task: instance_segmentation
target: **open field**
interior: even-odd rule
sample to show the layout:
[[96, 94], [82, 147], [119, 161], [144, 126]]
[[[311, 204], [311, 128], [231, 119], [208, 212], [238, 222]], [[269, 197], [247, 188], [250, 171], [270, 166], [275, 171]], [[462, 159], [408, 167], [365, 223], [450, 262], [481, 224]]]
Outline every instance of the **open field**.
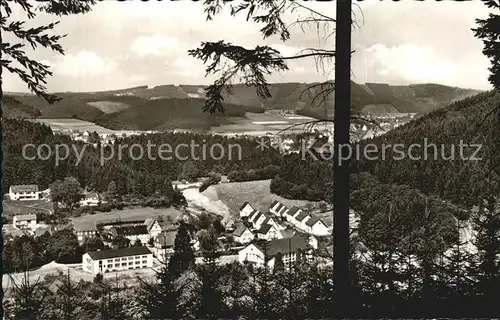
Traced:
[[267, 111], [263, 113], [252, 113], [248, 112], [245, 114], [245, 118], [230, 118], [232, 124], [228, 124], [215, 127], [212, 127], [210, 131], [213, 133], [235, 133], [245, 135], [264, 135], [267, 133], [275, 134], [294, 125], [293, 131], [288, 129], [286, 133], [296, 133], [304, 130], [305, 126], [297, 126], [297, 124], [301, 124], [315, 119], [303, 116], [296, 116], [288, 114], [281, 114], [271, 111]]
[[33, 213], [36, 214], [42, 213], [47, 214], [51, 214], [53, 211], [53, 202], [44, 200], [22, 201], [18, 201], [4, 200], [3, 203], [3, 217], [12, 217], [16, 215], [25, 214], [29, 214]]
[[109, 101], [95, 101], [91, 102], [87, 102], [87, 104], [96, 108], [102, 111], [107, 114], [116, 112], [129, 108], [130, 106], [126, 104], [121, 102]]
[[270, 180], [261, 180], [257, 181], [240, 182], [220, 184], [211, 186], [205, 190], [202, 194], [213, 201], [219, 201], [227, 206], [231, 214], [235, 217], [239, 217], [239, 209], [244, 202], [249, 202], [256, 209], [267, 212], [271, 203], [275, 200], [277, 200], [289, 207], [295, 206], [300, 207], [305, 207], [310, 201], [286, 199], [270, 192]]
[[114, 130], [108, 129], [90, 122], [77, 119], [65, 118], [67, 119], [52, 119], [46, 118], [48, 119], [37, 119], [33, 121], [45, 124], [51, 127], [54, 131], [69, 130], [76, 130], [81, 132], [88, 131], [92, 132], [95, 131], [100, 134], [112, 134], [116, 132]]
[[100, 223], [107, 222], [118, 221], [137, 220], [142, 219], [163, 217], [165, 220], [170, 219], [174, 219], [179, 216], [182, 216], [182, 212], [173, 208], [157, 209], [146, 207], [139, 208], [136, 208], [120, 210], [113, 210], [109, 212], [100, 212], [93, 215], [87, 215], [70, 219], [75, 226], [92, 226]]

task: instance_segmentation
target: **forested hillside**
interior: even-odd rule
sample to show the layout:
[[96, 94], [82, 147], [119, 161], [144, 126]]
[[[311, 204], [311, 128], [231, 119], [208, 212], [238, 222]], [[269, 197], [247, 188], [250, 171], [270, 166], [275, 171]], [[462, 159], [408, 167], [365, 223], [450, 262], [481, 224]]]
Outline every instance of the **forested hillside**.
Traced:
[[[110, 181], [115, 181], [119, 193], [151, 194], [170, 184], [170, 181], [186, 175], [188, 170], [190, 177], [204, 176], [211, 171], [223, 173], [242, 170], [259, 169], [272, 164], [279, 164], [280, 155], [277, 150], [269, 149], [260, 152], [254, 140], [243, 138], [233, 138], [187, 133], [165, 133], [132, 137], [119, 139], [114, 145], [114, 156], [110, 155], [110, 149], [72, 141], [68, 136], [54, 135], [49, 127], [43, 125], [22, 120], [4, 119], [3, 123], [4, 145], [4, 169], [3, 186], [5, 193], [12, 184], [38, 184], [42, 188], [46, 188], [51, 183], [69, 176], [76, 177], [82, 185], [98, 191], [105, 191]], [[66, 145], [71, 149], [68, 158], [57, 164], [54, 154], [57, 144]], [[130, 146], [136, 144], [141, 145], [144, 153], [140, 158], [137, 146], [130, 157], [130, 149], [126, 147], [119, 153], [118, 146]], [[159, 157], [158, 152], [160, 144], [168, 144], [173, 152], [162, 155], [164, 160]], [[53, 154], [45, 160], [41, 159], [36, 154], [35, 148], [44, 144], [48, 145], [39, 151], [44, 159], [50, 146]], [[178, 148], [177, 155], [175, 151], [177, 146], [183, 144], [189, 146], [193, 143], [200, 147], [195, 148], [194, 159], [190, 147]], [[27, 157], [23, 157], [23, 145], [34, 144], [25, 151]], [[214, 148], [211, 157], [210, 148], [217, 144], [225, 147], [222, 151], [219, 147]], [[74, 148], [78, 153], [82, 153], [81, 160], [76, 166], [78, 159]], [[60, 146], [60, 154], [63, 158], [67, 152]], [[195, 161], [195, 165], [186, 165], [189, 160]], [[148, 157], [148, 142], [152, 146]], [[205, 152], [200, 146], [205, 145]], [[107, 158], [100, 158], [103, 154]]]

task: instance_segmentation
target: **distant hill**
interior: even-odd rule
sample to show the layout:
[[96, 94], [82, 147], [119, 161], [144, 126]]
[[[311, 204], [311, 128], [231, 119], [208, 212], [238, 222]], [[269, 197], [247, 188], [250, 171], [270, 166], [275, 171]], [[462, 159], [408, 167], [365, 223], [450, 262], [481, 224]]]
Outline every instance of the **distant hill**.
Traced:
[[[99, 92], [68, 92], [54, 93], [62, 99], [51, 105], [35, 95], [15, 93], [6, 93], [4, 111], [5, 117], [20, 118], [42, 117], [47, 118], [76, 118], [97, 123], [112, 129], [141, 129], [158, 130], [170, 128], [203, 129], [213, 126], [231, 123], [230, 117], [244, 117], [246, 112], [260, 112], [271, 109], [294, 110], [299, 114], [319, 118], [332, 118], [334, 106], [334, 93], [329, 94], [325, 97], [313, 98], [325, 90], [316, 83], [276, 83], [270, 85], [271, 99], [262, 99], [256, 95], [255, 88], [240, 84], [233, 85], [231, 94], [225, 94], [226, 114], [210, 115], [202, 113], [201, 109], [205, 98], [205, 86], [189, 85], [164, 85], [153, 87], [144, 86]], [[368, 83], [363, 85], [352, 82], [352, 108], [357, 111], [368, 113], [402, 112], [407, 113], [425, 113], [480, 92], [476, 90], [457, 88], [434, 84], [423, 84], [404, 86], [391, 86], [387, 84]]]
[[[361, 145], [369, 144], [381, 147], [385, 146], [405, 145], [404, 151], [412, 145], [419, 145], [421, 149], [415, 148], [412, 152], [412, 159], [407, 153], [403, 158], [391, 148], [384, 150], [385, 158], [378, 160], [358, 159], [352, 163], [354, 173], [366, 171], [376, 176], [382, 183], [393, 184], [403, 184], [419, 190], [426, 194], [433, 194], [458, 205], [472, 207], [482, 195], [497, 194], [500, 190], [500, 164], [498, 154], [500, 146], [500, 117], [491, 112], [500, 105], [500, 93], [493, 91], [479, 94], [459, 101], [425, 115], [393, 130], [384, 135], [360, 142]], [[448, 93], [440, 89], [440, 94], [434, 94], [435, 98]], [[460, 151], [460, 144], [464, 144], [463, 151]], [[470, 143], [470, 147], [464, 146]]]
[[197, 130], [204, 129], [208, 129], [213, 126], [224, 124], [231, 124], [227, 117], [243, 117], [246, 112], [263, 112], [262, 108], [228, 104], [226, 105], [227, 115], [219, 114], [213, 114], [203, 113], [201, 109], [205, 101], [201, 99], [189, 99], [171, 98], [169, 99], [145, 100], [142, 104], [128, 108], [122, 110], [114, 113], [109, 113], [96, 120], [96, 123], [105, 127], [112, 129], [119, 129], [130, 128], [142, 130], [162, 130], [179, 128]]
[[41, 112], [36, 108], [30, 105], [26, 104], [18, 100], [16, 96], [9, 96], [11, 95], [3, 97], [2, 105], [2, 109], [3, 117], [12, 119], [15, 118], [30, 119], [35, 118], [41, 115]]

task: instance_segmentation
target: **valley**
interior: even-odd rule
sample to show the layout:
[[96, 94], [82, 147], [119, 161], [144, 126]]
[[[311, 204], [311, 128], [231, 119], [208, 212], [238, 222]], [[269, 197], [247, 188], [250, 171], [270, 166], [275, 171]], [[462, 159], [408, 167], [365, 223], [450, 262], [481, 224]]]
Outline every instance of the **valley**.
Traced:
[[[208, 114], [201, 112], [204, 102], [204, 86], [167, 85], [152, 87], [144, 86], [119, 90], [97, 92], [55, 93], [62, 100], [50, 105], [41, 98], [28, 94], [6, 93], [7, 98], [4, 103], [5, 115], [9, 118], [29, 118], [49, 124], [54, 130], [81, 130], [101, 132], [120, 131], [154, 131], [185, 130], [217, 133], [264, 134], [268, 132], [275, 133], [297, 123], [310, 121], [314, 119], [333, 119], [333, 94], [328, 95], [321, 105], [314, 97], [319, 89], [306, 90], [316, 84], [296, 83], [276, 83], [270, 85], [271, 99], [262, 99], [257, 96], [254, 88], [241, 85], [234, 85], [232, 94], [224, 95], [225, 113]], [[387, 84], [357, 84], [352, 81], [352, 109], [363, 114], [410, 113], [423, 114], [479, 92], [475, 90], [457, 88], [433, 84], [423, 84], [404, 86], [391, 86]], [[300, 126], [293, 129], [300, 131]]]

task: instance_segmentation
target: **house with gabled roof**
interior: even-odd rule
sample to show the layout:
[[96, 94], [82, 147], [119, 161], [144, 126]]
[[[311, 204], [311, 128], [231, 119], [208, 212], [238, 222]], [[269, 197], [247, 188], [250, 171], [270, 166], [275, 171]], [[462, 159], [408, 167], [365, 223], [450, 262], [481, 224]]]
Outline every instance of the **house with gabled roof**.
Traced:
[[316, 216], [313, 216], [305, 222], [306, 232], [318, 236], [325, 236], [329, 234], [329, 229], [327, 225], [320, 218]]
[[248, 202], [245, 202], [240, 208], [239, 210], [240, 218], [247, 217], [256, 209]]
[[167, 262], [169, 256], [171, 256], [174, 252], [174, 248], [175, 240], [177, 233], [177, 229], [169, 229], [171, 230], [164, 231], [157, 235], [154, 239], [154, 248], [151, 249], [155, 256], [162, 262]]
[[271, 240], [264, 244], [258, 242], [249, 244], [238, 253], [238, 258], [240, 263], [251, 263], [258, 267], [263, 267], [265, 259], [264, 258], [265, 253], [267, 253], [268, 265], [272, 270], [277, 253], [281, 253], [285, 267], [296, 261], [297, 257], [300, 252], [304, 252], [309, 259], [311, 250], [307, 237], [301, 234], [297, 233], [292, 238], [278, 239]]
[[280, 202], [275, 200], [271, 203], [269, 211], [270, 213], [275, 215], [279, 217], [282, 217], [288, 210], [289, 212], [289, 208]]
[[83, 195], [82, 199], [79, 202], [80, 206], [98, 206], [100, 202], [100, 197], [98, 193], [96, 192], [85, 192]]
[[283, 214], [283, 216], [288, 222], [292, 222], [293, 224], [295, 216], [299, 215], [303, 210], [295, 206], [292, 207], [292, 208]]
[[28, 200], [36, 200], [41, 198], [41, 194], [39, 190], [38, 185], [11, 185], [9, 188], [9, 198], [12, 200], [19, 200], [23, 201]]
[[235, 241], [243, 244], [251, 242], [255, 237], [254, 233], [243, 223], [239, 223], [232, 235]]
[[268, 224], [272, 225], [278, 230], [282, 230], [286, 228], [286, 227], [282, 225], [274, 218], [268, 214], [266, 214], [266, 220], [264, 220], [263, 224]]
[[37, 225], [37, 215], [35, 214], [24, 214], [20, 215], [17, 215], [13, 217], [13, 224], [16, 228], [24, 230], [28, 229], [29, 230], [34, 231]]
[[256, 232], [258, 240], [259, 239], [270, 240], [277, 239], [281, 239], [282, 237], [280, 230], [273, 225], [271, 224], [262, 224], [262, 226]]
[[154, 218], [147, 218], [144, 222], [144, 226], [145, 224], [150, 237], [153, 238], [157, 237], [162, 231], [162, 227], [158, 221]]

